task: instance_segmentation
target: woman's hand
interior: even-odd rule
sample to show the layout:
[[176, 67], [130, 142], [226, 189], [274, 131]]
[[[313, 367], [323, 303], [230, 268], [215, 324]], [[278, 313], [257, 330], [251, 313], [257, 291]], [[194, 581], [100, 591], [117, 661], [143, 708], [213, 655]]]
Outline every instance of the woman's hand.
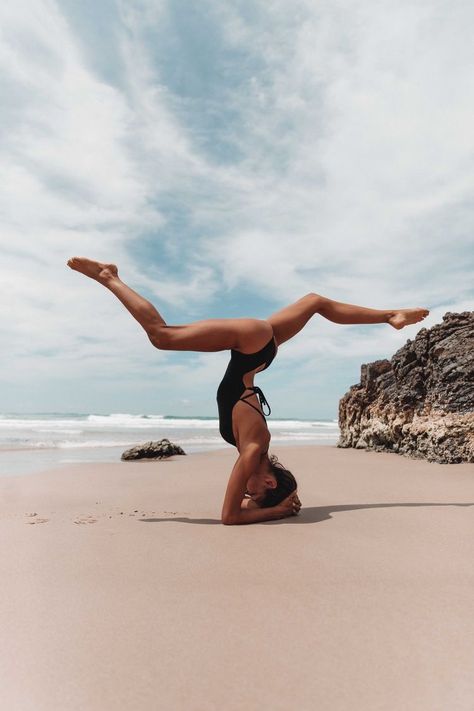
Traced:
[[276, 517], [281, 518], [288, 517], [299, 513], [301, 507], [301, 503], [298, 496], [296, 491], [295, 491], [278, 504], [275, 508], [275, 513], [280, 515]]

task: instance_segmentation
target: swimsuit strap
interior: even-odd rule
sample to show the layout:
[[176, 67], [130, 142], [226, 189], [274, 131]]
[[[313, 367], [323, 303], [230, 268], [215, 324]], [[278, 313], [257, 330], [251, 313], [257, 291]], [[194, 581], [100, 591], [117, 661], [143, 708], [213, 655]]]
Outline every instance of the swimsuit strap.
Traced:
[[[239, 400], [244, 402], [250, 406], [262, 415], [265, 420], [265, 415], [268, 416], [271, 414], [271, 409], [269, 404], [265, 397], [263, 391], [259, 387], [255, 386], [246, 388], [247, 390], [253, 391], [247, 395], [240, 398]], [[256, 394], [262, 409], [260, 410], [249, 402], [246, 400], [254, 394]], [[268, 413], [263, 413], [263, 408], [265, 405], [268, 409]]]

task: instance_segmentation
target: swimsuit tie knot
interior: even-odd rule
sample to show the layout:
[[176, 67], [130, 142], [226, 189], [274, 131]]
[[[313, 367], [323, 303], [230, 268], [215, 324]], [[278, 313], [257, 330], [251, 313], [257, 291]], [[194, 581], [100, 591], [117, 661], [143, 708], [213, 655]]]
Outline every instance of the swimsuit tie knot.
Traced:
[[[259, 400], [262, 411], [265, 416], [269, 416], [271, 413], [271, 408], [262, 390], [257, 386], [255, 386], [251, 388], [253, 390], [257, 396]], [[263, 411], [264, 406], [268, 408], [268, 412], [264, 412], [264, 409]]]

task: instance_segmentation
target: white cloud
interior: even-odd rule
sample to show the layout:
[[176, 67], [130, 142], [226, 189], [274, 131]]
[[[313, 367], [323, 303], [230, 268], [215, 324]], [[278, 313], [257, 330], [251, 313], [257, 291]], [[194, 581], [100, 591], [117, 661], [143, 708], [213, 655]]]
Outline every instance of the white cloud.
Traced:
[[[1, 179], [0, 211], [2, 215], [0, 279], [0, 294], [2, 317], [2, 367], [10, 382], [30, 376], [46, 377], [52, 366], [52, 352], [58, 355], [54, 363], [54, 376], [80, 370], [84, 377], [101, 367], [117, 374], [130, 366], [130, 361], [147, 358], [143, 351], [151, 347], [140, 329], [109, 295], [99, 295], [98, 287], [67, 269], [65, 260], [76, 253], [107, 260], [113, 255], [137, 288], [148, 285], [126, 248], [145, 231], [154, 231], [166, 222], [154, 203], [161, 189], [158, 176], [169, 181], [175, 164], [184, 173], [193, 159], [186, 146], [186, 140], [151, 81], [146, 86], [146, 75], [138, 48], [123, 38], [122, 49], [126, 61], [128, 94], [102, 82], [87, 68], [74, 28], [67, 24], [56, 2], [33, 0], [25, 5], [4, 6], [1, 12], [2, 36], [0, 62], [6, 110], [2, 111]], [[180, 298], [207, 299], [212, 293], [212, 270], [196, 265], [187, 280], [161, 279], [161, 299], [176, 303]], [[81, 342], [81, 337], [92, 333], [103, 341]]]
[[[448, 3], [403, 5], [391, 2], [317, 4], [277, 2], [272, 7], [272, 17], [252, 26], [228, 6], [220, 12], [230, 42], [265, 57], [265, 71], [250, 80], [248, 95], [235, 97], [243, 128], [235, 138], [246, 157], [240, 168], [248, 180], [244, 189], [235, 191], [236, 213], [243, 219], [233, 221], [225, 237], [209, 242], [209, 253], [216, 252], [224, 262], [226, 283], [233, 286], [243, 280], [261, 294], [277, 293], [278, 298], [291, 300], [311, 289], [340, 300], [379, 308], [436, 304], [457, 311], [472, 294], [472, 236], [474, 224], [472, 208], [466, 208], [474, 183], [472, 156], [473, 138], [470, 126], [474, 100], [471, 81], [474, 59], [468, 28], [473, 11], [464, 4], [453, 12]], [[355, 356], [359, 350], [355, 339], [347, 345]], [[335, 336], [329, 335], [325, 347], [333, 348]], [[460, 264], [462, 253], [471, 258]], [[382, 338], [388, 349], [391, 337]]]
[[[139, 327], [112, 297], [64, 267], [68, 256], [83, 254], [117, 261], [130, 284], [167, 308], [189, 308], [189, 318], [243, 286], [261, 310], [260, 298], [282, 305], [312, 290], [342, 301], [380, 308], [426, 305], [433, 311], [423, 325], [438, 323], [445, 310], [472, 310], [472, 167], [473, 54], [470, 33], [474, 11], [469, 4], [375, 2], [283, 0], [235, 4], [208, 0], [201, 7], [202, 18], [212, 17], [220, 34], [222, 67], [234, 78], [197, 118], [196, 102], [175, 94], [153, 52], [153, 38], [161, 32], [168, 3], [144, 0], [118, 3], [119, 23], [113, 35], [123, 74], [118, 85], [107, 84], [95, 74], [77, 30], [53, 0], [32, 0], [1, 8], [0, 77], [5, 99], [1, 117], [0, 210], [2, 214], [0, 280], [3, 349], [2, 368], [14, 378], [47, 377], [50, 350], [62, 354], [55, 366], [56, 374], [107, 372], [110, 376], [152, 367], [173, 368], [169, 355], [151, 350]], [[298, 340], [286, 346], [281, 359], [299, 364], [315, 353], [364, 359], [394, 352], [411, 334], [381, 327], [369, 332], [327, 324], [319, 316]], [[221, 132], [236, 157], [221, 162], [207, 146], [212, 145], [210, 114], [222, 112]], [[131, 256], [145, 235], [156, 235], [154, 259]], [[189, 231], [171, 233], [169, 209], [187, 214]], [[215, 364], [208, 354], [202, 361], [202, 384], [212, 381], [214, 365], [224, 363], [220, 353]], [[177, 273], [169, 269], [168, 256], [181, 263]]]

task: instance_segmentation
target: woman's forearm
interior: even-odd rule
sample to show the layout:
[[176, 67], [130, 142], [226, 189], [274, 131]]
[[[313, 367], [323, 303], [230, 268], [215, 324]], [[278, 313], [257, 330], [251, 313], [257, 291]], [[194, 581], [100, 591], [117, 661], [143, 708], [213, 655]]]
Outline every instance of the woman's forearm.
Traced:
[[255, 523], [282, 518], [282, 513], [278, 506], [263, 508], [246, 508], [242, 509], [234, 516], [230, 518], [224, 519], [221, 521], [226, 525], [238, 525]]

